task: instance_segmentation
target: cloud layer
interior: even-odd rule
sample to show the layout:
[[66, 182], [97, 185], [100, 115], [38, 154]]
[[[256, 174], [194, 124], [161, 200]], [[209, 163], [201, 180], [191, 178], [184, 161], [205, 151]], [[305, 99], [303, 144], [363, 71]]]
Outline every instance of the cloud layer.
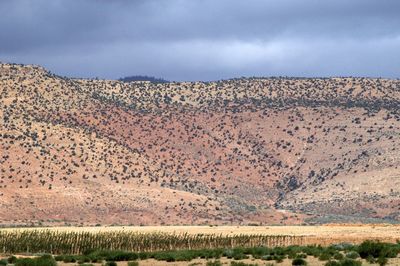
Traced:
[[57, 74], [78, 77], [118, 78], [123, 76], [141, 74], [162, 77], [172, 80], [211, 80], [241, 76], [365, 76], [400, 78], [400, 2], [396, 0], [301, 0], [245, 0], [81, 0], [0, 0], [0, 61], [41, 64]]

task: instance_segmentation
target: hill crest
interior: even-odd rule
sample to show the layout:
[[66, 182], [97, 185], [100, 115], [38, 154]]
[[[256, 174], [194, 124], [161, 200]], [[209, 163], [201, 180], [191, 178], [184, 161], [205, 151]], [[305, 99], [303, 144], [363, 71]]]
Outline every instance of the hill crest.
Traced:
[[400, 80], [353, 78], [306, 79], [239, 79], [215, 82], [178, 82], [159, 84], [144, 82], [123, 83], [118, 81], [73, 79], [56, 76], [37, 66], [2, 64], [0, 68], [1, 163], [0, 170], [0, 186], [1, 212], [5, 214], [2, 223], [85, 224], [187, 224], [311, 223], [359, 221], [398, 222], [400, 218], [400, 181], [398, 170], [400, 159], [396, 153], [399, 143], [400, 116], [399, 112]]

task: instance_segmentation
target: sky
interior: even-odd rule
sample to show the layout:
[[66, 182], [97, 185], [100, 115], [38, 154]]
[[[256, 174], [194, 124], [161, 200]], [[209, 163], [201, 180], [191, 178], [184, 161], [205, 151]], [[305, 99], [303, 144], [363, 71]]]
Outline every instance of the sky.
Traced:
[[0, 0], [0, 62], [6, 62], [41, 65], [56, 74], [72, 77], [95, 77], [111, 79], [134, 75], [149, 75], [177, 81], [214, 80], [245, 76], [285, 76], [308, 77], [353, 76], [400, 78], [400, 0], [176, 0]]

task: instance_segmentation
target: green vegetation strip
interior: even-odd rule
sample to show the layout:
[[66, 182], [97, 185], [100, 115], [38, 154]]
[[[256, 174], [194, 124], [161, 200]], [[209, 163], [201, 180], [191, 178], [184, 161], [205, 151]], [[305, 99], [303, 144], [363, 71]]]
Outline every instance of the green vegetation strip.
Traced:
[[18, 259], [12, 256], [7, 259], [0, 261], [0, 265], [5, 265], [12, 264], [16, 266], [49, 266], [56, 265], [56, 261], [62, 261], [66, 263], [75, 263], [88, 266], [92, 263], [102, 263], [109, 266], [114, 265], [116, 261], [128, 261], [129, 266], [139, 265], [141, 260], [153, 259], [167, 262], [184, 261], [189, 262], [195, 259], [206, 259], [209, 266], [216, 265], [221, 265], [220, 258], [224, 257], [232, 260], [231, 265], [236, 266], [257, 265], [255, 264], [248, 264], [239, 261], [245, 259], [260, 259], [267, 262], [270, 261], [281, 262], [285, 259], [292, 259], [292, 265], [307, 265], [307, 257], [310, 256], [317, 258], [327, 266], [344, 266], [361, 265], [361, 258], [371, 263], [376, 263], [383, 266], [387, 264], [389, 258], [396, 258], [400, 252], [400, 243], [395, 244], [383, 243], [371, 241], [366, 241], [359, 245], [343, 244], [333, 245], [328, 247], [316, 246], [299, 246], [277, 247], [272, 248], [264, 247], [220, 249], [184, 250], [169, 251], [147, 252], [134, 252], [102, 250], [91, 251], [81, 255], [57, 255], [59, 256], [45, 255], [34, 258], [24, 258]]

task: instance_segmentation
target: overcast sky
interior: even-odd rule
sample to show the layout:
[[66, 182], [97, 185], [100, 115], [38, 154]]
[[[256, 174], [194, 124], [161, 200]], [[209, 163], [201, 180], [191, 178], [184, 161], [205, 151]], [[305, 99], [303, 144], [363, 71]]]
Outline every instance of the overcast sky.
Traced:
[[95, 77], [116, 79], [120, 77], [132, 75], [151, 75], [172, 80], [212, 80], [244, 76], [367, 76], [400, 78], [400, 0], [177, 0], [0, 0], [0, 61], [7, 62], [40, 64], [57, 74], [75, 77]]

